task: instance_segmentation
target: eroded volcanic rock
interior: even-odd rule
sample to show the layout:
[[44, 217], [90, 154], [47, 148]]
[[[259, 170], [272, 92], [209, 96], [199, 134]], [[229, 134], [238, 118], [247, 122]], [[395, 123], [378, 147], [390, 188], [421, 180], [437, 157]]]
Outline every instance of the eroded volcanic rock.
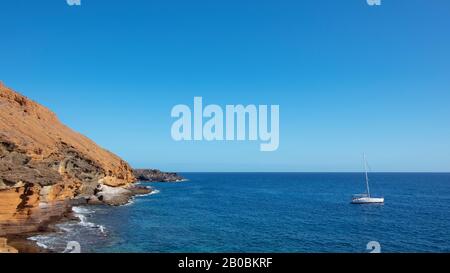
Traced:
[[151, 169], [137, 169], [133, 170], [135, 178], [140, 181], [151, 182], [179, 182], [183, 180], [183, 178], [176, 173], [164, 172], [159, 171], [161, 170]]
[[96, 145], [93, 141], [63, 125], [53, 112], [41, 105], [9, 89], [0, 82], [0, 235], [20, 233], [39, 230], [45, 223], [65, 213], [73, 199], [84, 199], [88, 200], [97, 194], [99, 186], [105, 185], [109, 188], [128, 187], [135, 179], [131, 167], [124, 161], [112, 153]]

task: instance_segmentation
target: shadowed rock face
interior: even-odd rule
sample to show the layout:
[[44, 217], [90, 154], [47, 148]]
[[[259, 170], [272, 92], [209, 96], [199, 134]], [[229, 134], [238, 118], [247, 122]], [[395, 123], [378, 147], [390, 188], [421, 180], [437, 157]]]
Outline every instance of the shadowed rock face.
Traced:
[[7, 239], [5, 238], [0, 238], [0, 253], [18, 253], [17, 249], [16, 249], [12, 247], [7, 244]]
[[37, 230], [47, 222], [62, 215], [68, 208], [72, 199], [84, 197], [87, 201], [98, 192], [97, 188], [102, 185], [110, 187], [129, 187], [135, 180], [131, 167], [124, 161], [110, 152], [103, 149], [87, 138], [62, 124], [52, 112], [43, 106], [11, 90], [0, 83], [0, 235], [33, 231]]
[[183, 180], [183, 178], [176, 173], [161, 172], [160, 170], [152, 169], [136, 169], [133, 171], [137, 180], [141, 181], [152, 182], [179, 182]]

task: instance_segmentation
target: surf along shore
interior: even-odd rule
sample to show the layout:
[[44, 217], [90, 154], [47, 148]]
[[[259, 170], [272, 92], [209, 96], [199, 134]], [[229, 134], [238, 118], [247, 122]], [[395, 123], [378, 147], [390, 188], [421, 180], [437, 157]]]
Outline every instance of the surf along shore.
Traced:
[[[129, 164], [114, 154], [100, 147], [90, 139], [74, 131], [60, 122], [55, 114], [47, 108], [7, 87], [0, 82], [0, 245], [0, 252], [42, 252], [49, 251], [38, 247], [26, 238], [36, 234], [55, 231], [55, 224], [74, 218], [71, 207], [92, 204], [118, 206], [127, 204], [134, 196], [151, 193], [153, 188], [136, 185], [137, 178], [134, 171]], [[181, 179], [177, 174], [165, 173], [154, 170], [144, 170], [144, 174], [139, 173], [139, 180], [145, 180], [147, 174], [149, 182], [160, 180], [166, 182], [177, 181]]]

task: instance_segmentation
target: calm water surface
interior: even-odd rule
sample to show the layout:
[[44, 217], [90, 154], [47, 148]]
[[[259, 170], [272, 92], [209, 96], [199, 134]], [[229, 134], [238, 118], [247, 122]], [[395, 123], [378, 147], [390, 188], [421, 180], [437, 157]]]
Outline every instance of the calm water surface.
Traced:
[[369, 241], [381, 242], [383, 252], [450, 252], [450, 174], [433, 174], [377, 173], [371, 174], [371, 187], [374, 195], [385, 196], [385, 205], [350, 205], [351, 194], [364, 192], [364, 176], [358, 173], [273, 173], [186, 173], [187, 183], [143, 183], [159, 190], [156, 194], [136, 198], [132, 204], [120, 207], [93, 206], [75, 209], [81, 221], [59, 225], [64, 231], [56, 234], [34, 237], [39, 243], [58, 251], [63, 249], [67, 241], [75, 240], [80, 242], [83, 252], [366, 252], [366, 246]]

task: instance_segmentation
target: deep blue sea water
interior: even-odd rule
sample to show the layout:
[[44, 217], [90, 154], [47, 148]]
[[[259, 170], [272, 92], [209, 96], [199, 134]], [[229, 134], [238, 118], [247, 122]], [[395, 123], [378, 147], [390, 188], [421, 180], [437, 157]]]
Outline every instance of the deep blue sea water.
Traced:
[[64, 248], [64, 243], [73, 240], [80, 242], [83, 252], [295, 252], [365, 252], [368, 241], [379, 241], [383, 252], [450, 252], [450, 174], [412, 173], [371, 173], [371, 186], [373, 195], [383, 196], [387, 199], [385, 205], [350, 205], [351, 195], [364, 192], [364, 178], [362, 173], [188, 173], [183, 174], [189, 181], [181, 183], [143, 183], [159, 190], [157, 194], [138, 197], [131, 204], [121, 207], [91, 206], [77, 209], [82, 223], [69, 223], [61, 225], [65, 232], [42, 236], [34, 239], [58, 251]]

